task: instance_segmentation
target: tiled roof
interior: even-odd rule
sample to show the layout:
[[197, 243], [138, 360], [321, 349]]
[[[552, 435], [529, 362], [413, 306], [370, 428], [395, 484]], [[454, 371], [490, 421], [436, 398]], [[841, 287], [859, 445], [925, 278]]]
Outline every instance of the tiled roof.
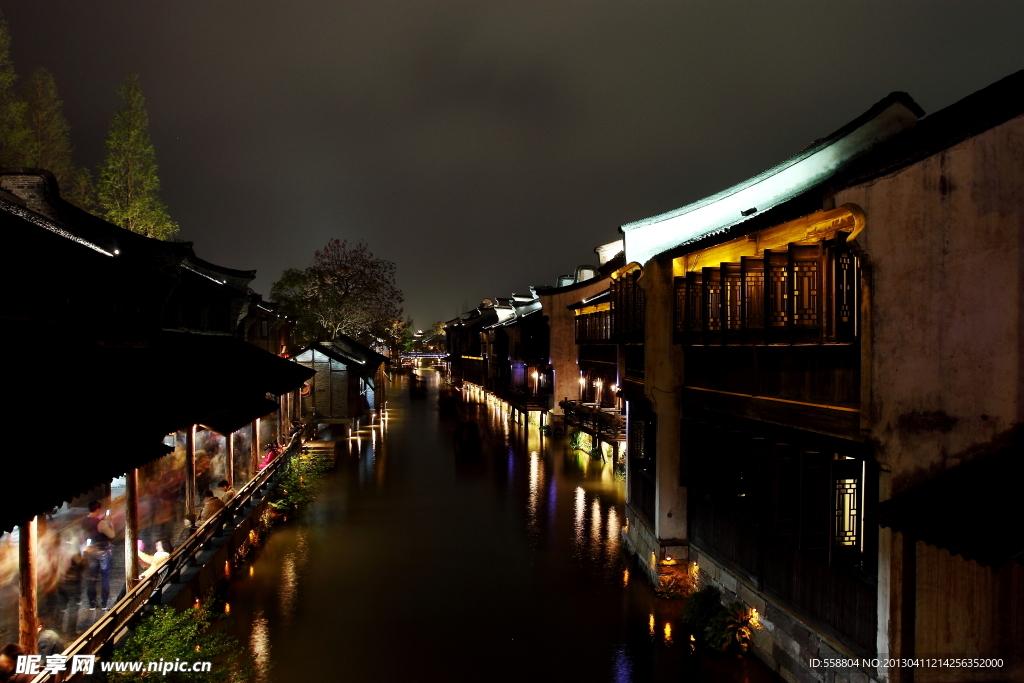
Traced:
[[627, 262], [645, 263], [651, 258], [670, 249], [694, 242], [729, 229], [748, 218], [792, 199], [814, 187], [822, 185], [855, 159], [913, 125], [924, 112], [905, 92], [895, 92], [880, 101], [863, 114], [822, 140], [816, 141], [794, 156], [756, 176], [718, 193], [669, 212], [623, 225], [621, 229], [625, 236], [625, 252]]

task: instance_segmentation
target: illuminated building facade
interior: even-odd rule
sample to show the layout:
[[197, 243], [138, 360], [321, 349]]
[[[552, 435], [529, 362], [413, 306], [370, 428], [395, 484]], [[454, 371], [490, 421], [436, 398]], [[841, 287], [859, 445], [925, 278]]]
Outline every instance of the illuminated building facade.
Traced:
[[[752, 180], [668, 214], [624, 226], [627, 265], [616, 273], [611, 292], [612, 333], [642, 343], [643, 375], [632, 374], [644, 397], [628, 407], [628, 523], [623, 537], [655, 582], [666, 556], [694, 565], [701, 579], [758, 611], [765, 628], [754, 632], [754, 652], [788, 679], [905, 681], [1024, 680], [1023, 537], [1013, 507], [1022, 466], [1020, 432], [1024, 250], [1024, 73], [1018, 73], [926, 118], [910, 97], [896, 92], [840, 130]], [[1005, 660], [998, 676], [980, 670], [887, 668], [884, 658], [952, 655]], [[811, 659], [880, 657], [884, 662], [841, 670], [811, 668]]]

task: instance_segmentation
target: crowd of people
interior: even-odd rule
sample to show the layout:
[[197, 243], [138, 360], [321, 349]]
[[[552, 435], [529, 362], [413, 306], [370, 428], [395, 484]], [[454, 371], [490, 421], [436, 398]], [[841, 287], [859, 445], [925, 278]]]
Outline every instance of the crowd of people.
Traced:
[[[88, 612], [109, 610], [126, 592], [125, 582], [121, 580], [120, 596], [111, 600], [111, 588], [116, 571], [120, 571], [118, 548], [123, 544], [124, 512], [122, 498], [90, 500], [87, 513], [76, 521], [72, 509], [55, 511], [44, 520], [39, 539], [39, 639], [36, 645], [36, 654], [63, 652], [64, 644], [60, 632], [72, 641], [80, 635], [79, 622], [81, 611], [84, 628], [96, 621], [83, 616]], [[222, 436], [207, 431], [196, 442], [196, 490], [201, 492], [197, 510], [184, 510], [184, 439], [176, 439], [174, 452], [140, 470], [138, 507], [141, 530], [137, 541], [141, 580], [157, 574], [168, 560], [176, 547], [187, 540], [198, 526], [210, 519], [237, 495], [232, 482], [226, 476], [228, 450]], [[23, 680], [14, 671], [17, 655], [25, 653], [21, 645], [11, 643], [0, 650], [0, 683]], [[240, 453], [233, 472], [245, 480], [254, 475], [248, 457], [248, 444], [236, 444]], [[5, 575], [15, 579], [0, 588], [17, 589], [17, 551], [0, 553], [0, 564], [13, 564]], [[268, 444], [256, 470], [261, 470], [282, 453], [283, 448], [274, 440]], [[293, 433], [303, 425], [292, 425]]]

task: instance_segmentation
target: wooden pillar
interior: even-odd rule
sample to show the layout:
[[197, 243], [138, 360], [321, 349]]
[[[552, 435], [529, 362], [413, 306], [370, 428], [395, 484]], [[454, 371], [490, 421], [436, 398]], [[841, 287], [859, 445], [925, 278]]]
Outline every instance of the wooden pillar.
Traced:
[[278, 395], [278, 401], [279, 405], [278, 410], [278, 416], [277, 443], [283, 443], [283, 438], [286, 433], [284, 426], [285, 407], [284, 409], [285, 395]]
[[197, 518], [196, 509], [196, 479], [195, 456], [195, 441], [197, 426], [192, 424], [187, 430], [186, 449], [185, 478], [185, 516], [194, 524]]
[[124, 541], [125, 577], [126, 592], [131, 590], [137, 582], [139, 571], [139, 559], [137, 543], [139, 531], [138, 510], [138, 470], [133, 468], [126, 473], [126, 503]]
[[251, 427], [252, 434], [251, 443], [251, 459], [252, 463], [251, 467], [251, 471], [253, 478], [257, 473], [260, 460], [259, 454], [260, 450], [259, 437], [259, 417], [252, 422]]
[[[916, 608], [917, 586], [917, 542], [904, 531], [903, 538], [901, 587], [902, 592], [901, 603], [901, 639], [899, 659], [911, 659], [915, 657], [916, 651]], [[900, 667], [899, 672], [899, 683], [914, 683], [914, 667]]]
[[226, 435], [227, 467], [227, 474], [226, 478], [233, 488], [234, 484], [234, 431]]
[[19, 565], [20, 587], [19, 616], [19, 642], [26, 652], [32, 654], [36, 653], [38, 625], [37, 614], [37, 579], [36, 575], [37, 527], [37, 516], [19, 526]]

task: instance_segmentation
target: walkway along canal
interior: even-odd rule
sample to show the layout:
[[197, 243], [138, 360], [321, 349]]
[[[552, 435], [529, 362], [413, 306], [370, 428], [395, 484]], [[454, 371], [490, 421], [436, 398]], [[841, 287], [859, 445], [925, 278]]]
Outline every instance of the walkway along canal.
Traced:
[[509, 420], [500, 402], [467, 392], [461, 420], [479, 423], [482, 435], [480, 452], [457, 455], [452, 442], [457, 420], [439, 415], [436, 372], [419, 369], [429, 388], [425, 399], [410, 398], [407, 377], [394, 380], [387, 421], [341, 441], [338, 466], [303, 519], [280, 527], [269, 537], [249, 570], [240, 572], [228, 590], [233, 633], [251, 649], [263, 683], [303, 680], [387, 681], [720, 681], [775, 682], [759, 663], [690, 654], [689, 642], [677, 642], [682, 602], [659, 600], [619, 550], [625, 490], [609, 464], [566, 449], [565, 439], [549, 438]]

